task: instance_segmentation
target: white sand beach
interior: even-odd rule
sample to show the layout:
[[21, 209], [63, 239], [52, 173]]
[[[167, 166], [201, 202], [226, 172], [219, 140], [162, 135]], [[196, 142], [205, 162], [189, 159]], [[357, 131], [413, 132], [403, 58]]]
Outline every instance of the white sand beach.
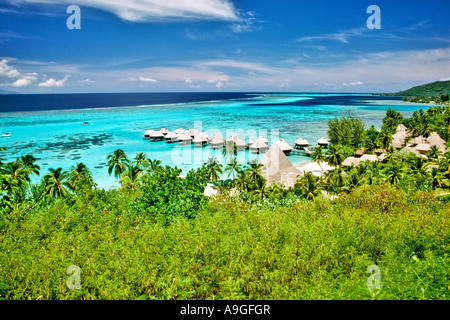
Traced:
[[320, 176], [321, 175], [326, 171], [333, 169], [335, 168], [329, 165], [325, 162], [321, 162], [320, 165], [317, 163], [310, 161], [311, 162], [306, 162], [295, 164], [294, 165], [296, 168], [303, 172], [303, 171], [310, 172], [316, 176]]

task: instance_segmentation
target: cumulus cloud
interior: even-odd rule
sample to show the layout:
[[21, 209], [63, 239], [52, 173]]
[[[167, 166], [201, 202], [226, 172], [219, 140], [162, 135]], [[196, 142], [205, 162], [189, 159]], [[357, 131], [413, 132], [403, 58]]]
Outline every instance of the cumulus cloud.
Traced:
[[231, 21], [240, 20], [232, 2], [228, 0], [127, 0], [80, 0], [76, 1], [70, 0], [18, 0], [21, 2], [35, 3], [56, 4], [66, 3], [95, 8], [110, 12], [127, 21], [140, 22], [145, 22], [175, 20], [218, 20]]
[[36, 73], [28, 73], [24, 75], [20, 75], [22, 76], [14, 82], [13, 81], [12, 86], [17, 87], [23, 87], [28, 86], [38, 79], [37, 78], [38, 74]]
[[64, 87], [66, 82], [69, 78], [71, 76], [67, 75], [62, 79], [60, 80], [53, 79], [55, 78], [50, 78], [43, 82], [38, 84], [39, 87], [43, 87], [50, 88], [55, 87], [59, 88], [60, 87]]
[[21, 74], [15, 67], [11, 66], [7, 63], [10, 61], [6, 59], [2, 59], [0, 62], [0, 76], [11, 78], [16, 78], [21, 76]]

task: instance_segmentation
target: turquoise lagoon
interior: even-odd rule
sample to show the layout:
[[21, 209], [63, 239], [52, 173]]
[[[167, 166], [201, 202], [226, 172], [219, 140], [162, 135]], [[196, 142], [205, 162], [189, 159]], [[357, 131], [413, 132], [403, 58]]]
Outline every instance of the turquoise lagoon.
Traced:
[[[191, 169], [200, 167], [209, 157], [217, 157], [219, 161], [223, 161], [220, 150], [214, 150], [209, 146], [198, 148], [163, 142], [152, 142], [143, 139], [143, 133], [148, 129], [158, 130], [163, 127], [171, 131], [180, 128], [187, 129], [194, 128], [200, 131], [205, 131], [211, 136], [216, 133], [220, 133], [225, 137], [236, 134], [247, 142], [249, 137], [265, 136], [271, 142], [283, 137], [292, 147], [296, 139], [303, 136], [313, 146], [319, 138], [326, 136], [328, 119], [349, 112], [361, 118], [367, 126], [374, 125], [379, 129], [387, 108], [391, 107], [409, 117], [413, 111], [427, 106], [402, 102], [397, 98], [385, 98], [362, 94], [249, 94], [247, 98], [184, 103], [50, 111], [0, 113], [1, 121], [4, 125], [3, 131], [11, 132], [11, 137], [0, 139], [0, 146], [8, 147], [3, 156], [7, 162], [28, 153], [36, 157], [41, 168], [41, 177], [48, 172], [48, 168], [61, 168], [68, 170], [78, 162], [82, 162], [89, 167], [98, 186], [105, 188], [119, 185], [114, 176], [108, 176], [106, 156], [119, 148], [124, 150], [131, 160], [138, 152], [145, 152], [150, 159], [160, 159], [163, 165], [177, 166], [185, 173]], [[253, 154], [248, 151], [240, 151], [237, 160], [242, 164], [252, 160], [258, 160], [263, 156]], [[311, 159], [299, 154], [289, 155], [289, 160], [297, 166]], [[91, 124], [82, 125], [83, 119]]]

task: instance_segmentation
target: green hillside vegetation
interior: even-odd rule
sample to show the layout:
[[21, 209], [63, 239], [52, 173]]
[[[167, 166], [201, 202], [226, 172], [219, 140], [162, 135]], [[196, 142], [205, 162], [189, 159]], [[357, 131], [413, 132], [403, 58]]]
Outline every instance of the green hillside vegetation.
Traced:
[[413, 102], [424, 103], [428, 103], [433, 102], [437, 104], [449, 104], [450, 86], [450, 81], [437, 81], [435, 82], [426, 84], [413, 87], [409, 89], [395, 93], [387, 94], [381, 94], [387, 96], [402, 96], [404, 101]]
[[[277, 185], [266, 186], [260, 165], [229, 162], [225, 166], [212, 157], [199, 169], [190, 171], [181, 179], [179, 169], [165, 166], [141, 153], [131, 160], [120, 148], [109, 155], [107, 171], [118, 178], [121, 187], [107, 191], [97, 188], [87, 167], [80, 162], [67, 171], [52, 169], [36, 184], [30, 183], [32, 175], [40, 176], [40, 168], [33, 156], [27, 155], [6, 163], [0, 158], [0, 299], [315, 299], [450, 299], [450, 194], [450, 151], [431, 150], [426, 159], [388, 148], [386, 162], [364, 162], [358, 166], [342, 167], [342, 161], [359, 146], [388, 147], [390, 134], [400, 122], [417, 133], [432, 131], [448, 132], [450, 127], [450, 107], [432, 107], [418, 112], [409, 120], [390, 108], [386, 113], [381, 132], [372, 128], [365, 129], [360, 119], [351, 115], [329, 121], [329, 133], [334, 140], [327, 151], [316, 148], [312, 160], [336, 166], [319, 178], [306, 172], [293, 188], [285, 189]], [[381, 269], [381, 289], [369, 289], [367, 268], [374, 265]], [[80, 267], [80, 289], [69, 289], [67, 268], [72, 265]], [[211, 198], [203, 196], [207, 181], [213, 183], [220, 194]], [[346, 131], [353, 137], [347, 140], [335, 132]], [[219, 180], [221, 171], [229, 174], [229, 180]]]

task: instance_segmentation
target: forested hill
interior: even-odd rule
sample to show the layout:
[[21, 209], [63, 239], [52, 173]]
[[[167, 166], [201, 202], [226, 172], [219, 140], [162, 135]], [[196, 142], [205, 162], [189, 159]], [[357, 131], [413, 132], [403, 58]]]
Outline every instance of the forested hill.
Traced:
[[413, 87], [409, 89], [395, 93], [387, 94], [382, 94], [389, 96], [398, 96], [419, 97], [423, 97], [421, 96], [428, 97], [446, 95], [450, 95], [450, 81], [437, 81], [430, 83]]

